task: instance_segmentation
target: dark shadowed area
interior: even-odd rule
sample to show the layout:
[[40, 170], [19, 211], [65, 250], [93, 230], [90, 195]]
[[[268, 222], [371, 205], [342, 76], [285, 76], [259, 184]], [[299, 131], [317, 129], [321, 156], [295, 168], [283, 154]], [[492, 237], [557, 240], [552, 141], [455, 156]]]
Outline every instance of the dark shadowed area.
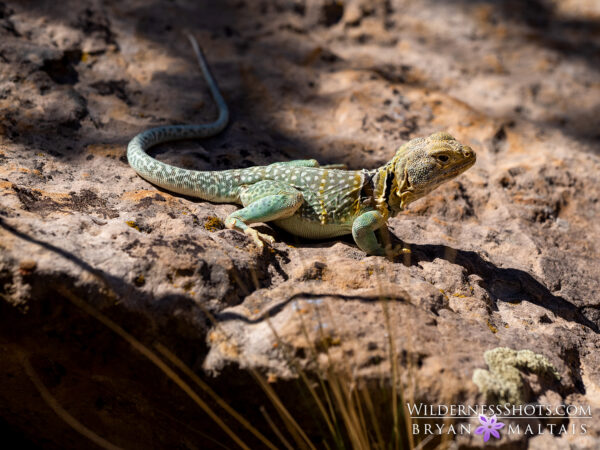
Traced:
[[[600, 4], [593, 0], [379, 0], [225, 0], [39, 1], [0, 1], [0, 418], [1, 435], [25, 448], [269, 448], [349, 448], [412, 448], [424, 439], [423, 448], [482, 448], [482, 435], [413, 436], [403, 402], [474, 405], [501, 398], [509, 383], [483, 359], [485, 351], [503, 347], [541, 354], [561, 377], [550, 378], [520, 366], [512, 372], [524, 403], [588, 405], [594, 419], [600, 413]], [[389, 160], [400, 145], [413, 138], [445, 130], [477, 152], [477, 165], [390, 220], [391, 239], [409, 245], [411, 253], [393, 260], [363, 254], [349, 238], [321, 241], [303, 240], [267, 225], [257, 227], [278, 239], [261, 253], [245, 234], [224, 228], [223, 221], [236, 207], [175, 195], [145, 182], [126, 164], [126, 143], [149, 126], [211, 122], [217, 113], [185, 34], [192, 33], [200, 42], [231, 111], [231, 124], [217, 137], [158, 146], [152, 152], [159, 160], [190, 169], [218, 170], [315, 157], [321, 164], [344, 163], [351, 169], [376, 168]], [[600, 428], [591, 420], [586, 433], [503, 435], [498, 444], [506, 449], [600, 448]], [[473, 381], [477, 369], [494, 382], [484, 386]], [[328, 423], [316, 398], [340, 421]], [[227, 412], [225, 404], [237, 411], [250, 427]], [[295, 422], [290, 421], [274, 399], [279, 399]], [[582, 419], [561, 418], [569, 427]], [[362, 442], [352, 424], [366, 433]]]

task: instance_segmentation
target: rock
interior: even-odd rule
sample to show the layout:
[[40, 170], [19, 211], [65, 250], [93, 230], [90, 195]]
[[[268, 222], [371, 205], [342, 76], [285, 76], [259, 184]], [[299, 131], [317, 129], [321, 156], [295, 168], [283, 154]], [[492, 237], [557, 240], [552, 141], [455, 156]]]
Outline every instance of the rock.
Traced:
[[[271, 388], [313, 442], [334, 442], [313, 398], [350, 389], [371, 400], [385, 440], [391, 439], [393, 392], [401, 387], [405, 400], [426, 404], [483, 404], [487, 399], [472, 377], [490, 370], [483, 354], [504, 347], [509, 355], [540, 355], [561, 378], [542, 377], [521, 365], [512, 372], [532, 403], [581, 405], [600, 415], [600, 221], [600, 124], [598, 110], [598, 11], [585, 0], [524, 2], [391, 2], [339, 1], [105, 2], [70, 0], [51, 5], [40, 2], [0, 2], [0, 351], [4, 369], [0, 375], [0, 429], [26, 443], [46, 448], [88, 448], [91, 441], [101, 446], [217, 448], [216, 440], [230, 447], [236, 440], [216, 425], [207, 408], [227, 417], [226, 424], [253, 449], [265, 443], [229, 416], [203, 386], [207, 385], [278, 447], [282, 445], [265, 416], [286, 434], [290, 425], [269, 399]], [[223, 228], [222, 220], [237, 207], [184, 198], [158, 189], [138, 177], [126, 163], [125, 146], [136, 133], [153, 125], [208, 122], [217, 113], [181, 30], [193, 32], [203, 46], [232, 112], [232, 122], [223, 134], [205, 141], [165, 144], [154, 151], [159, 159], [187, 168], [220, 170], [301, 158], [370, 169], [384, 163], [406, 140], [445, 129], [478, 153], [477, 165], [389, 221], [394, 240], [408, 244], [412, 253], [394, 261], [364, 255], [349, 238], [317, 242], [301, 240], [266, 225], [259, 229], [278, 238], [272, 250], [259, 253], [245, 234]], [[558, 436], [501, 432], [506, 448], [598, 448], [600, 435], [592, 420], [551, 419], [578, 429]], [[482, 437], [473, 433], [455, 436], [459, 448], [481, 447]]]

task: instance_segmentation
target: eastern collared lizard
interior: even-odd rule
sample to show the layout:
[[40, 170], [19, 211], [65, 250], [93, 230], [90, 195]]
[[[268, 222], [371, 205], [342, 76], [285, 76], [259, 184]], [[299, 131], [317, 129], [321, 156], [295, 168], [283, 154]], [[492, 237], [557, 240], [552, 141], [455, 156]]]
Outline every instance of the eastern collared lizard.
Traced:
[[190, 36], [190, 41], [219, 112], [217, 120], [209, 124], [163, 126], [149, 129], [135, 136], [128, 144], [127, 157], [130, 165], [139, 175], [154, 184], [170, 191], [211, 201], [242, 204], [243, 208], [232, 213], [225, 220], [225, 227], [240, 230], [250, 236], [259, 248], [263, 248], [263, 241], [273, 244], [274, 238], [247, 226], [259, 222], [271, 222], [296, 236], [318, 239], [351, 234], [359, 248], [370, 255], [394, 255], [407, 250], [400, 247], [390, 248], [381, 244], [375, 234], [375, 230], [385, 230], [388, 218], [395, 216], [410, 203], [422, 197], [440, 185], [465, 171], [475, 163], [476, 155], [470, 147], [462, 145], [447, 133], [439, 132], [424, 138], [416, 138], [401, 146], [391, 160], [378, 169], [343, 170], [341, 165], [322, 166], [314, 159], [274, 163], [269, 165], [219, 171], [201, 171], [182, 169], [159, 161], [147, 154], [147, 150], [156, 144], [177, 140], [210, 137], [224, 130], [229, 118], [228, 109], [203, 54], [194, 38]]

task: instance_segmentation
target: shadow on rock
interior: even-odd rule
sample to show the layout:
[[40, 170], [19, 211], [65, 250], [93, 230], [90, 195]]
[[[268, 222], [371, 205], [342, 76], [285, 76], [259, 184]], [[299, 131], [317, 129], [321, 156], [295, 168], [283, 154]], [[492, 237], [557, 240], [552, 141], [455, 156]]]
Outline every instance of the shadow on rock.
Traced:
[[[476, 252], [460, 250], [441, 245], [423, 245], [411, 244], [410, 260], [405, 260], [404, 264], [408, 266], [414, 266], [423, 261], [431, 262], [439, 258], [464, 267], [469, 275], [474, 274], [479, 276], [483, 281], [482, 285], [490, 295], [496, 309], [495, 303], [499, 301], [511, 303], [517, 303], [527, 301], [544, 308], [556, 315], [568, 321], [577, 323], [598, 333], [600, 330], [597, 324], [585, 316], [577, 306], [563, 298], [553, 294], [541, 283], [528, 273], [522, 270], [511, 268], [501, 268], [484, 259]], [[274, 316], [283, 310], [287, 304], [298, 299], [313, 299], [325, 297], [332, 297], [346, 300], [375, 301], [384, 299], [409, 301], [410, 295], [400, 290], [397, 296], [391, 297], [387, 295], [383, 297], [379, 295], [348, 294], [299, 292], [271, 307], [259, 317], [251, 319], [238, 313], [229, 311], [219, 313], [216, 317], [217, 321], [240, 320], [251, 324], [257, 323]], [[309, 244], [301, 243], [296, 239], [296, 247], [325, 246], [325, 243]]]
[[[65, 291], [91, 305], [107, 305], [113, 319], [129, 332], [143, 340], [147, 337], [152, 341], [158, 329], [163, 331], [159, 333], [172, 348], [177, 348], [178, 354], [183, 354], [186, 360], [193, 361], [207, 353], [204, 334], [209, 324], [209, 311], [203, 311], [189, 296], [172, 294], [157, 298], [145, 293], [132, 284], [93, 266], [76, 255], [52, 244], [35, 238], [14, 228], [0, 218], [0, 227], [23, 240], [38, 245], [78, 266], [96, 279], [97, 284], [83, 283], [64, 274], [48, 274], [42, 277], [34, 271], [22, 273], [23, 282], [31, 286], [30, 295], [34, 298], [54, 301], [61, 297], [66, 303]], [[184, 309], [191, 315], [201, 315], [206, 328], [199, 330], [192, 324], [176, 319], [172, 308]], [[136, 310], [137, 303], [158, 305], [159, 311], [151, 317], [142, 312]], [[28, 313], [40, 313], [42, 317], [48, 305], [44, 302], [31, 302], [28, 307]], [[181, 347], [177, 340], [184, 334], [190, 337], [191, 342]], [[129, 307], [123, 308], [118, 306], [122, 300]], [[37, 314], [29, 314], [35, 322]], [[36, 312], [30, 308], [37, 308]]]
[[471, 251], [465, 251], [442, 245], [413, 245], [411, 247], [412, 253], [409, 265], [416, 265], [422, 261], [430, 262], [435, 259], [440, 258], [461, 266], [465, 268], [468, 274], [474, 274], [480, 276], [483, 281], [483, 286], [489, 293], [494, 303], [498, 301], [513, 303], [524, 301], [528, 301], [549, 310], [556, 315], [568, 321], [578, 323], [598, 333], [599, 331], [598, 325], [586, 317], [577, 306], [563, 298], [553, 294], [541, 283], [528, 273], [522, 270], [511, 268], [501, 268], [488, 261], [484, 260], [478, 253]]

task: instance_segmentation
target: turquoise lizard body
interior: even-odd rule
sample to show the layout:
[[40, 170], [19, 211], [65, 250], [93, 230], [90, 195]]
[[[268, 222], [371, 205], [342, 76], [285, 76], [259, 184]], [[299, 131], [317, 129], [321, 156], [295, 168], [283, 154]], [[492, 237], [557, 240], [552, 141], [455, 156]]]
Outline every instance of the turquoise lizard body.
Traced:
[[316, 239], [351, 234], [360, 249], [371, 255], [392, 255], [400, 253], [406, 249], [385, 247], [376, 239], [375, 230], [384, 230], [388, 218], [395, 216], [410, 203], [463, 172], [475, 163], [476, 156], [472, 149], [462, 145], [447, 133], [435, 133], [426, 138], [416, 138], [403, 145], [389, 162], [380, 168], [371, 170], [340, 170], [340, 165], [320, 166], [316, 160], [298, 160], [248, 168], [219, 171], [203, 171], [187, 170], [163, 163], [149, 156], [146, 151], [156, 144], [176, 140], [206, 137], [219, 133], [227, 124], [229, 116], [228, 109], [202, 53], [194, 39], [190, 37], [202, 71], [219, 111], [219, 117], [210, 124], [165, 126], [146, 130], [134, 137], [128, 145], [127, 154], [129, 163], [138, 174], [154, 184], [170, 191], [211, 201], [242, 204], [243, 208], [231, 213], [225, 220], [226, 227], [242, 231], [251, 237], [260, 249], [265, 241], [272, 244], [275, 239], [248, 226], [258, 222], [271, 222], [297, 236]]

